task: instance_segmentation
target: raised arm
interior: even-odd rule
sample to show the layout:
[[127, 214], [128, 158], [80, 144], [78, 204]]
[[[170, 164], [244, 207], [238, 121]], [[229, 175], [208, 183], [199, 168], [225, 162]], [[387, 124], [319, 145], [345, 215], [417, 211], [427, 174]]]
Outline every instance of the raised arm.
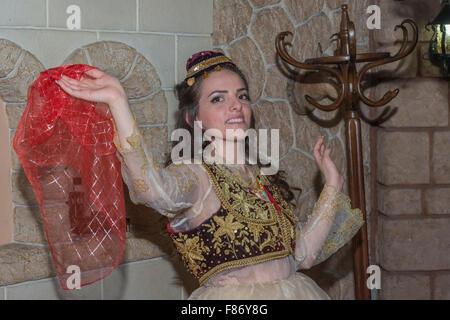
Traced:
[[97, 69], [93, 69], [85, 73], [86, 77], [79, 81], [65, 77], [57, 82], [66, 92], [78, 98], [101, 103], [96, 111], [113, 118], [116, 131], [115, 143], [118, 149], [120, 162], [121, 161], [123, 178], [129, 189], [131, 200], [136, 203], [141, 203], [154, 208], [161, 213], [171, 218], [193, 205], [199, 196], [201, 185], [199, 181], [200, 170], [197, 165], [173, 165], [166, 168], [160, 168], [153, 158], [151, 151], [145, 144], [129, 106], [125, 91], [117, 79]]
[[341, 192], [344, 181], [344, 177], [339, 173], [334, 163], [330, 158], [331, 148], [324, 150], [323, 141], [321, 137], [317, 142], [314, 148], [314, 155], [317, 163], [321, 171], [325, 177], [326, 183], [306, 223], [298, 225], [296, 232], [296, 243], [295, 258], [298, 263], [298, 268], [303, 269], [307, 269], [325, 260], [334, 253], [352, 238], [363, 224], [363, 216], [360, 209], [352, 209], [350, 198], [345, 194]]

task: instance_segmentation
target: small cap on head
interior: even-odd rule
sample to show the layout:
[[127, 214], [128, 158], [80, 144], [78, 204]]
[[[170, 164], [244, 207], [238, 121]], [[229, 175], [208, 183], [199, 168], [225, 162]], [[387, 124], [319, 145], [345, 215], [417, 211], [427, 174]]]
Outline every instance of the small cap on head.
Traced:
[[191, 56], [188, 60], [186, 64], [186, 70], [187, 72], [185, 80], [188, 86], [192, 86], [195, 82], [195, 80], [198, 76], [202, 76], [204, 78], [208, 78], [208, 71], [214, 70], [219, 71], [222, 69], [220, 65], [229, 64], [235, 65], [232, 61], [221, 52], [207, 51], [201, 51]]

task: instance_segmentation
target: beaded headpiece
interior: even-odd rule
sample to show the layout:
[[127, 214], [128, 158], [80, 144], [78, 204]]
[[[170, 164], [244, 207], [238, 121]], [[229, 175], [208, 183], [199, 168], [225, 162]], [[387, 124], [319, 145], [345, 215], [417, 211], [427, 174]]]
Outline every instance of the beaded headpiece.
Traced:
[[210, 51], [202, 51], [193, 55], [189, 58], [187, 62], [186, 67], [187, 72], [185, 80], [189, 87], [195, 83], [195, 79], [200, 76], [204, 78], [208, 78], [208, 71], [214, 70], [219, 71], [222, 69], [220, 65], [229, 64], [235, 65], [231, 60], [222, 53], [218, 52]]

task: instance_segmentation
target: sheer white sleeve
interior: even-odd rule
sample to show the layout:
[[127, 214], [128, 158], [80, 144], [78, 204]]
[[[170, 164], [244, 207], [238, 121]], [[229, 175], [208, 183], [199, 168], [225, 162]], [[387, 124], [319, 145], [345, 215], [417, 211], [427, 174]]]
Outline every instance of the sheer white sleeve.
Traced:
[[152, 153], [144, 141], [143, 137], [140, 132], [134, 122], [133, 134], [125, 139], [132, 148], [126, 149], [122, 148], [117, 135], [114, 140], [118, 151], [118, 156], [121, 163], [122, 176], [129, 189], [130, 199], [137, 204], [143, 204], [153, 208], [162, 214], [170, 218], [173, 218], [194, 204], [198, 198], [200, 193], [201, 184], [199, 183], [200, 165], [189, 165], [185, 164], [177, 165], [172, 164], [166, 168], [162, 168], [153, 158]]
[[358, 208], [352, 209], [350, 199], [345, 193], [339, 192], [332, 186], [325, 184], [317, 202], [315, 204], [312, 213], [305, 224], [298, 224], [296, 232], [296, 242], [295, 259], [298, 264], [296, 269], [307, 269], [322, 262], [332, 255], [353, 237], [364, 223], [362, 211]]

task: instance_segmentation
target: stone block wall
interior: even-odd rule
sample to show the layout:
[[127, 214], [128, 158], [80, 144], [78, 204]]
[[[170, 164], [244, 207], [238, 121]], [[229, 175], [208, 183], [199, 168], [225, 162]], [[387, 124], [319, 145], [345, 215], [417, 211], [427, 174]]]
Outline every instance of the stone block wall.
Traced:
[[[4, 0], [0, 17], [0, 95], [5, 105], [10, 142], [11, 144], [19, 120], [26, 106], [27, 88], [43, 70], [65, 64], [85, 63], [95, 66], [117, 77], [126, 90], [130, 105], [139, 125], [158, 160], [162, 163], [168, 150], [169, 134], [174, 123], [174, 111], [178, 108], [173, 89], [175, 83], [183, 79], [185, 74], [184, 63], [190, 55], [199, 50], [211, 48], [213, 5], [209, 0], [111, 0], [89, 1], [85, 0], [65, 1], [54, 0], [18, 1]], [[113, 274], [92, 286], [68, 293], [61, 290], [50, 258], [41, 216], [35, 196], [12, 147], [8, 144], [11, 160], [11, 183], [13, 211], [10, 217], [5, 211], [4, 216], [12, 221], [14, 229], [10, 243], [0, 246], [0, 297], [7, 299], [31, 298], [72, 299], [124, 299], [131, 298], [146, 299], [184, 299], [196, 286], [194, 279], [188, 275], [178, 258], [174, 257], [170, 240], [164, 230], [167, 220], [149, 208], [133, 205], [126, 194], [126, 210], [131, 226], [122, 263]], [[65, 23], [71, 14], [65, 11], [71, 4], [80, 7], [81, 29], [69, 30]]]
[[[312, 108], [303, 97], [306, 93], [325, 105], [337, 96], [333, 83], [325, 77], [302, 72], [293, 76], [275, 55], [274, 40], [279, 31], [292, 31], [292, 54], [299, 60], [333, 54], [336, 45], [328, 38], [339, 29], [341, 4], [348, 4], [350, 18], [356, 25], [358, 51], [396, 51], [399, 33], [392, 32], [394, 26], [407, 17], [415, 19], [421, 27], [418, 48], [404, 60], [375, 70], [383, 81], [370, 90], [371, 97], [381, 97], [387, 89], [400, 88], [400, 94], [389, 105], [399, 107], [396, 115], [375, 129], [362, 121], [363, 148], [370, 263], [382, 267], [382, 285], [379, 297], [383, 299], [413, 298], [448, 299], [450, 275], [448, 223], [450, 181], [448, 82], [438, 76], [438, 69], [426, 59], [427, 42], [430, 35], [422, 27], [439, 12], [439, 1], [349, 0], [101, 0], [97, 1], [77, 0], [3, 0], [0, 15], [0, 96], [5, 103], [10, 140], [26, 104], [26, 90], [42, 70], [67, 63], [89, 63], [115, 74], [126, 87], [131, 106], [141, 128], [161, 161], [168, 146], [168, 136], [174, 124], [173, 111], [177, 108], [172, 86], [184, 77], [184, 62], [193, 52], [212, 47], [225, 52], [242, 68], [249, 78], [252, 105], [259, 128], [279, 128], [281, 132], [281, 169], [286, 170], [289, 184], [301, 188], [302, 192], [295, 192], [295, 213], [302, 219], [306, 219], [319, 195], [323, 182], [311, 151], [319, 135], [325, 135], [327, 146], [333, 146], [332, 156], [342, 174], [347, 175], [344, 122], [340, 112], [307, 111]], [[161, 234], [166, 220], [143, 206], [134, 206], [127, 198], [127, 214], [131, 220], [131, 230], [128, 234], [124, 261], [110, 277], [76, 292], [67, 293], [60, 290], [50, 259], [39, 210], [16, 156], [11, 148], [11, 179], [14, 233], [11, 243], [0, 247], [0, 299], [125, 299], [129, 298], [184, 299], [196, 286], [181, 266], [170, 259], [171, 251], [165, 235]], [[333, 299], [354, 299], [351, 245], [347, 245], [322, 264], [306, 271]], [[366, 7], [377, 3], [382, 11], [382, 29], [371, 32], [366, 28]], [[72, 3], [81, 7], [81, 30], [66, 29], [67, 7]], [[380, 111], [361, 106], [373, 119]]]
[[[423, 1], [417, 0], [405, 1], [381, 0], [376, 2], [381, 7], [382, 28], [373, 32], [373, 44], [376, 51], [389, 51], [393, 53], [400, 47], [401, 31], [393, 32], [394, 27], [404, 19], [411, 18], [417, 22], [419, 29], [419, 42], [414, 52], [404, 60], [379, 69], [376, 75], [381, 82], [376, 86], [374, 94], [377, 98], [382, 96], [387, 90], [400, 89], [398, 96], [388, 104], [392, 108], [397, 108], [397, 113], [375, 130], [376, 148], [376, 169], [377, 225], [373, 240], [376, 244], [376, 260], [382, 271], [381, 299], [448, 299], [450, 295], [448, 284], [450, 277], [450, 236], [448, 231], [450, 224], [450, 169], [449, 86], [448, 78], [443, 78], [438, 67], [431, 64], [428, 57], [428, 48], [432, 33], [426, 31], [425, 24], [432, 20], [440, 12], [440, 0]], [[379, 115], [382, 110], [377, 110], [373, 115]]]

